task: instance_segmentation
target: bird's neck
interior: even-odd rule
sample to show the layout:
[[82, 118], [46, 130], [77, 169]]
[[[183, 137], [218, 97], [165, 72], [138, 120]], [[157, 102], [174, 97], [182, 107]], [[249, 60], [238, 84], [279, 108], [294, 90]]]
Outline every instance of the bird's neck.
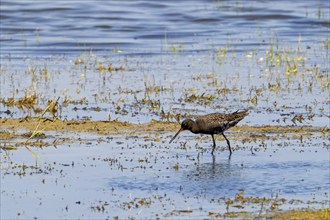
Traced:
[[196, 133], [200, 133], [200, 130], [196, 122], [195, 121], [192, 125], [192, 127], [190, 131], [193, 133], [198, 134]]

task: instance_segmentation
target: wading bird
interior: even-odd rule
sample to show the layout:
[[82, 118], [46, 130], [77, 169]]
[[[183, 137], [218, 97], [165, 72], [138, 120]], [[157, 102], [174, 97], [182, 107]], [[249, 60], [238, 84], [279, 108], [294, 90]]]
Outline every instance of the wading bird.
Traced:
[[213, 148], [211, 154], [213, 155], [216, 145], [214, 137], [214, 134], [222, 134], [227, 142], [230, 153], [231, 156], [232, 150], [229, 141], [224, 134], [224, 131], [234, 126], [246, 116], [248, 115], [248, 109], [243, 111], [237, 111], [233, 113], [229, 114], [213, 113], [198, 117], [194, 122], [192, 119], [185, 119], [181, 124], [181, 128], [172, 138], [169, 143], [170, 143], [177, 137], [179, 133], [185, 130], [188, 130], [196, 134], [209, 134], [212, 136], [213, 144]]

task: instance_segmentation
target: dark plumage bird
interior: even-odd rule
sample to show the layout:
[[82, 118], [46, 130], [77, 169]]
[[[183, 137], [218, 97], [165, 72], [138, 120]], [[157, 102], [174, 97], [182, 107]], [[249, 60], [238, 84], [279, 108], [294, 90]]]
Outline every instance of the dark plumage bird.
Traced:
[[212, 136], [213, 144], [212, 155], [213, 155], [216, 145], [214, 137], [214, 134], [222, 134], [227, 142], [230, 153], [231, 156], [232, 152], [229, 140], [224, 136], [224, 131], [234, 126], [246, 116], [248, 115], [248, 109], [243, 111], [237, 111], [233, 113], [229, 114], [213, 113], [198, 117], [194, 122], [192, 119], [185, 119], [181, 124], [181, 128], [174, 136], [170, 141], [170, 143], [177, 137], [179, 133], [185, 130], [188, 130], [196, 134], [200, 133], [203, 134], [209, 134]]

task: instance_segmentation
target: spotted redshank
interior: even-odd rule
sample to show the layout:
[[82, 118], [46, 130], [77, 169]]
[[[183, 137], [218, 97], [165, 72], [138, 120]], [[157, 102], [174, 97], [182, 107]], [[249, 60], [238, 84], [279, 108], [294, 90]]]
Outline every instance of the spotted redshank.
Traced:
[[177, 137], [179, 133], [185, 130], [188, 130], [196, 134], [209, 134], [212, 136], [213, 144], [213, 148], [211, 154], [213, 155], [216, 145], [214, 137], [214, 134], [222, 134], [226, 141], [231, 155], [232, 151], [229, 140], [227, 138], [224, 134], [224, 131], [234, 126], [246, 116], [248, 115], [248, 109], [243, 111], [237, 111], [233, 113], [229, 114], [213, 113], [198, 117], [194, 122], [192, 119], [185, 119], [181, 124], [181, 128], [174, 136], [170, 141], [170, 143]]

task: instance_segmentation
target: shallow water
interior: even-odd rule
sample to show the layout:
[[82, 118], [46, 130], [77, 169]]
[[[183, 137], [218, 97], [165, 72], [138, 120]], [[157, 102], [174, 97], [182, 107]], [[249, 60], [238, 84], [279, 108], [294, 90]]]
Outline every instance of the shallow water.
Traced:
[[[240, 144], [239, 150], [234, 151], [232, 158], [228, 159], [228, 152], [221, 141], [215, 157], [194, 148], [194, 141], [189, 141], [187, 150], [182, 149], [179, 143], [170, 146], [166, 141], [158, 142], [151, 140], [140, 143], [143, 138], [139, 136], [125, 140], [120, 135], [110, 140], [100, 136], [81, 137], [80, 142], [64, 146], [49, 147], [42, 149], [32, 148], [39, 155], [37, 168], [20, 168], [3, 160], [2, 167], [1, 186], [2, 218], [16, 218], [20, 219], [33, 218], [80, 218], [84, 219], [109, 217], [132, 218], [158, 217], [162, 218], [207, 217], [209, 212], [226, 213], [226, 201], [244, 190], [244, 196], [274, 198], [277, 193], [279, 199], [285, 198], [287, 202], [281, 205], [280, 209], [305, 207], [316, 208], [327, 207], [329, 200], [329, 149], [321, 136], [313, 136], [311, 141], [307, 139], [302, 142], [294, 140], [265, 141], [262, 148], [259, 142]], [[35, 159], [26, 149], [22, 148], [17, 151], [8, 154], [12, 162], [19, 161], [27, 166], [35, 165]], [[261, 204], [245, 203], [244, 211], [260, 212]], [[191, 213], [174, 214], [172, 210], [191, 210]], [[210, 146], [208, 142], [201, 142], [198, 146], [209, 150]], [[149, 202], [142, 205], [138, 203], [142, 198]], [[255, 149], [255, 156], [250, 151], [251, 144]], [[230, 207], [228, 211], [240, 211], [234, 207]], [[288, 202], [293, 199], [297, 201], [292, 204]], [[104, 209], [96, 210], [103, 205]]]
[[[329, 128], [329, 9], [329, 1], [213, 1], [190, 0], [186, 1], [34, 1], [27, 0], [15, 1], [1, 0], [0, 67], [0, 117], [11, 118], [41, 115], [34, 109], [46, 107], [48, 100], [60, 97], [58, 117], [64, 119], [118, 120], [139, 123], [155, 120], [175, 121], [174, 114], [181, 114], [181, 118], [215, 112], [228, 112], [249, 108], [249, 115], [240, 123], [252, 126], [272, 125], [312, 126]], [[245, 143], [230, 139], [235, 151], [230, 161], [224, 143], [219, 141], [216, 158], [210, 157], [210, 139], [197, 140], [191, 133], [182, 134], [175, 143], [167, 144], [171, 136], [168, 132], [153, 135], [161, 138], [162, 142], [155, 141], [153, 137], [116, 135], [112, 137], [97, 136], [89, 133], [46, 132], [46, 141], [53, 141], [52, 137], [73, 139], [72, 143], [39, 149], [33, 148], [38, 156], [37, 169], [35, 157], [23, 147], [9, 153], [1, 149], [1, 219], [54, 218], [102, 219], [117, 216], [121, 218], [208, 218], [210, 212], [221, 213], [243, 210], [232, 206], [227, 209], [225, 203], [243, 191], [245, 196], [276, 198], [294, 199], [292, 203], [286, 202], [278, 207], [284, 210], [303, 207], [320, 208], [329, 206], [329, 136], [320, 132], [302, 137], [263, 139]], [[11, 98], [18, 99], [36, 95], [36, 102], [33, 107], [12, 106], [6, 102]], [[261, 204], [245, 204], [243, 211], [260, 212]], [[19, 143], [18, 139], [0, 140], [0, 145]], [[255, 149], [255, 156], [250, 153], [251, 146]], [[264, 207], [263, 212], [270, 211], [270, 207]], [[30, 166], [23, 169], [21, 163]], [[166, 114], [174, 116], [166, 118]], [[184, 212], [174, 210], [190, 210]]]

